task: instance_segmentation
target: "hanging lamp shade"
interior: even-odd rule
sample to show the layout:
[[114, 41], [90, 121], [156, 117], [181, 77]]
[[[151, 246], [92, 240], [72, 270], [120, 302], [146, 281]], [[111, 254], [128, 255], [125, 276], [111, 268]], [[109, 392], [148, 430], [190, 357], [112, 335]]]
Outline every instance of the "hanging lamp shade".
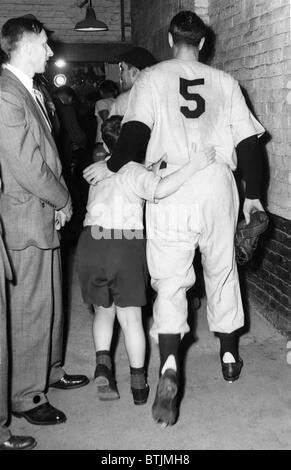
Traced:
[[107, 31], [108, 29], [107, 25], [101, 21], [97, 20], [95, 12], [90, 0], [90, 6], [87, 7], [86, 12], [86, 16], [84, 20], [79, 22], [76, 24], [74, 29], [77, 31], [86, 31], [90, 32], [95, 31]]

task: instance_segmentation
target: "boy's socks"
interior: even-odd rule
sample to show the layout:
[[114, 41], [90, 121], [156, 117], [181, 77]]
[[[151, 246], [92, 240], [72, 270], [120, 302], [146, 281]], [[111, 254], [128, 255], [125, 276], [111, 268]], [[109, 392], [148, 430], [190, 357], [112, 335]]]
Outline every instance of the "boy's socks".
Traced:
[[112, 364], [110, 352], [109, 350], [101, 350], [96, 352], [96, 365], [97, 365], [101, 364], [105, 366], [110, 370], [112, 369]]
[[146, 387], [145, 369], [144, 367], [138, 368], [136, 368], [130, 367], [130, 371], [131, 387], [135, 389], [142, 389]]
[[140, 368], [136, 368], [130, 367], [131, 389], [133, 396], [134, 403], [137, 405], [141, 404], [146, 403], [148, 397], [149, 391], [149, 387], [146, 380], [144, 367]]
[[101, 350], [96, 352], [96, 367], [94, 377], [94, 379], [100, 379], [96, 381], [100, 383], [102, 382], [101, 378], [104, 377], [104, 382], [108, 381], [106, 382], [112, 381], [112, 363], [110, 355], [110, 351], [105, 350]]
[[110, 355], [110, 351], [102, 350], [96, 352], [96, 367], [94, 376], [94, 380], [97, 385], [97, 390], [98, 396], [100, 400], [112, 400], [119, 399], [120, 397], [112, 372], [112, 364]]

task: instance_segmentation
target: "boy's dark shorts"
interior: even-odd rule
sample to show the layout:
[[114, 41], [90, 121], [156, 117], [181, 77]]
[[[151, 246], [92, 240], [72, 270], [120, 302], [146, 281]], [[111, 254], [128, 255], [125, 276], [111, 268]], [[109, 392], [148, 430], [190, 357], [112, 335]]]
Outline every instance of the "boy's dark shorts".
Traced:
[[[78, 242], [77, 253], [77, 268], [80, 281], [82, 294], [83, 298], [86, 303], [93, 304], [107, 308], [114, 304], [121, 307], [138, 306], [146, 305], [147, 302], [146, 295], [147, 286], [149, 277], [146, 259], [146, 241], [144, 238], [128, 240], [120, 230], [118, 235], [121, 239], [106, 239], [102, 238], [96, 239], [92, 237], [92, 230], [103, 230], [102, 227], [93, 226], [88, 226], [83, 231]], [[107, 230], [107, 238], [110, 231]]]

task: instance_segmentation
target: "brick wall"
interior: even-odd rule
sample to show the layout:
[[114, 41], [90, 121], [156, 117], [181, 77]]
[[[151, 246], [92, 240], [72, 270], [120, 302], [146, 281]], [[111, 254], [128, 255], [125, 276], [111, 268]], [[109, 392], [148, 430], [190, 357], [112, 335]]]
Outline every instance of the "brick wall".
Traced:
[[268, 192], [268, 208], [271, 212], [287, 219], [291, 219], [291, 160], [290, 156], [291, 140], [291, 45], [290, 39], [291, 13], [290, 0], [209, 0], [209, 12], [210, 22], [217, 35], [216, 53], [214, 64], [235, 76], [246, 89], [258, 117], [272, 137], [267, 146], [268, 160], [270, 171], [270, 182]]
[[158, 60], [169, 58], [171, 54], [168, 44], [168, 26], [173, 16], [181, 10], [193, 10], [205, 20], [208, 21], [208, 0], [132, 0], [131, 5], [132, 14], [133, 36], [133, 42], [138, 45], [146, 48], [150, 50]]
[[[54, 39], [67, 43], [80, 43], [117, 42], [121, 41], [120, 8], [120, 0], [93, 0], [92, 5], [95, 11], [97, 19], [103, 21], [108, 25], [109, 31], [105, 32], [85, 33], [74, 31], [75, 24], [85, 18], [86, 6], [81, 9], [76, 6], [82, 2], [78, 0], [11, 0], [13, 1], [0, 0], [0, 28], [6, 20], [14, 16], [20, 16], [28, 13], [32, 13], [50, 29], [55, 31]], [[125, 0], [125, 22], [130, 23], [130, 0]], [[131, 27], [125, 27], [126, 41], [131, 41]]]
[[291, 337], [291, 235], [291, 221], [269, 213], [270, 219], [270, 229], [262, 238], [254, 259], [250, 266], [245, 269], [246, 289], [249, 299], [257, 301], [259, 305], [259, 309], [263, 315], [281, 331]]
[[244, 271], [247, 291], [252, 302], [256, 302], [264, 315], [278, 328], [289, 335], [291, 334], [291, 194], [291, 46], [290, 38], [291, 16], [290, 0], [209, 0], [209, 15], [210, 23], [217, 35], [216, 52], [213, 65], [228, 71], [237, 78], [247, 91], [255, 112], [271, 137], [266, 147], [270, 181], [267, 193], [268, 207], [270, 214], [270, 228], [262, 240], [253, 262]]

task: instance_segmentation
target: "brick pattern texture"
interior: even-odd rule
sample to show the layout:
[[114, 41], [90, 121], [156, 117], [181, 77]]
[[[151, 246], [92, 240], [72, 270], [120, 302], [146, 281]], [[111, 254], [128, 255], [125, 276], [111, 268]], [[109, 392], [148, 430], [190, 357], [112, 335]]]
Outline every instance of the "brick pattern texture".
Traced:
[[[13, 1], [0, 0], [0, 28], [7, 19], [16, 16], [20, 16], [28, 13], [32, 13], [50, 29], [55, 31], [53, 38], [60, 41], [68, 43], [96, 43], [121, 42], [121, 37], [120, 0], [93, 0], [92, 5], [95, 11], [97, 19], [105, 22], [108, 26], [109, 30], [105, 32], [86, 33], [74, 31], [75, 24], [85, 18], [86, 6], [80, 9], [78, 6], [82, 0], [11, 0]], [[130, 0], [125, 0], [125, 22], [129, 24], [131, 20], [130, 11]], [[131, 41], [131, 28], [126, 26], [125, 31], [126, 41]]]
[[253, 296], [264, 306], [264, 315], [278, 328], [283, 332], [291, 336], [291, 230], [291, 221], [285, 219], [274, 215], [270, 214], [270, 228], [263, 238], [260, 240], [260, 244], [253, 262], [246, 270], [247, 290]]
[[168, 28], [171, 18], [177, 13], [182, 10], [194, 10], [198, 14], [206, 21], [208, 21], [208, 0], [132, 0], [131, 5], [132, 12], [133, 36], [133, 42], [138, 45], [146, 48], [151, 51], [158, 60], [168, 59], [171, 55], [170, 47], [168, 45]]
[[270, 214], [270, 229], [261, 241], [261, 249], [257, 252], [253, 262], [245, 270], [246, 287], [251, 297], [256, 299], [263, 307], [262, 313], [280, 330], [291, 336], [291, 182], [291, 41], [291, 0], [209, 0], [209, 21], [217, 36], [216, 51], [213, 65], [230, 73], [237, 78], [246, 90], [256, 114], [271, 137], [266, 147], [269, 170], [269, 184], [267, 197]]
[[209, 0], [209, 13], [210, 23], [217, 35], [216, 52], [213, 65], [230, 73], [239, 80], [248, 93], [256, 114], [272, 138], [267, 145], [268, 161], [270, 177], [268, 192], [268, 209], [273, 213], [290, 220], [291, 216], [291, 160], [290, 155], [291, 141], [291, 0]]

